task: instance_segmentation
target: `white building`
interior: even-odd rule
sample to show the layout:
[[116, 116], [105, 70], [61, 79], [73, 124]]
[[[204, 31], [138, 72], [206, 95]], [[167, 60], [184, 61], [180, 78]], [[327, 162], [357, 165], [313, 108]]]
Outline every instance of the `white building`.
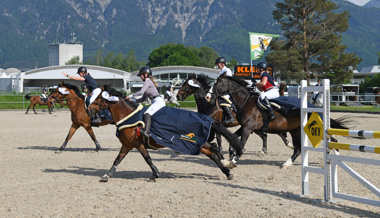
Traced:
[[59, 44], [61, 43], [58, 43], [54, 44], [50, 44], [49, 47], [49, 66], [63, 66], [70, 60], [75, 56], [79, 56], [79, 62], [82, 63], [83, 61], [83, 45], [78, 43], [71, 43], [65, 44], [67, 43]]

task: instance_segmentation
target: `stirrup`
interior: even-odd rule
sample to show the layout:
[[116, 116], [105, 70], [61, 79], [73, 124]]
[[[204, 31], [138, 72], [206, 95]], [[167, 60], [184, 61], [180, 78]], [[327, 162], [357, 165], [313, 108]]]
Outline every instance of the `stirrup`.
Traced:
[[270, 114], [270, 121], [274, 121], [277, 117], [273, 112]]
[[150, 133], [146, 133], [145, 129], [141, 129], [140, 132], [143, 136], [147, 138], [151, 137], [151, 134]]

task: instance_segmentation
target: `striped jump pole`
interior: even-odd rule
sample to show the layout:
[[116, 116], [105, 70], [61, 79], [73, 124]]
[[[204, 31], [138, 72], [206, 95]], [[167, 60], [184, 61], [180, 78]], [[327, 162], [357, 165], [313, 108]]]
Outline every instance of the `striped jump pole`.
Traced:
[[379, 153], [380, 155], [380, 147], [369, 146], [365, 145], [348, 144], [331, 142], [328, 145], [330, 149], [338, 149], [343, 150], [358, 151], [362, 152]]
[[330, 128], [326, 131], [330, 135], [334, 135], [347, 136], [354, 137], [371, 138], [380, 138], [380, 132], [376, 131], [372, 131], [356, 130], [350, 130], [340, 129]]

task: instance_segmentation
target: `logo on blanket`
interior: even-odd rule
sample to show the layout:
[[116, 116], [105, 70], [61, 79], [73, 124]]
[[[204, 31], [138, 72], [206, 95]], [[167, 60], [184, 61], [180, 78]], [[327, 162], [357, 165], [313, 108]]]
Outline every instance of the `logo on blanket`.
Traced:
[[195, 138], [195, 134], [194, 133], [190, 133], [186, 135], [181, 135], [181, 139], [196, 143], [197, 138]]

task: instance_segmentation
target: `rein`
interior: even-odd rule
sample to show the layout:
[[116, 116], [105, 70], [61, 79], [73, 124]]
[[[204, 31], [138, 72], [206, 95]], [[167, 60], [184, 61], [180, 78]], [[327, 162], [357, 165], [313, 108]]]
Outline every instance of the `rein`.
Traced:
[[[240, 87], [239, 88], [230, 92], [228, 92], [222, 95], [230, 95], [234, 94], [234, 93], [239, 91], [242, 90], [246, 92], [247, 96], [243, 104], [242, 103], [242, 107], [244, 106], [250, 96], [249, 91], [245, 89], [246, 88], [240, 86], [241, 85], [237, 85]], [[218, 98], [221, 96], [217, 96]]]

